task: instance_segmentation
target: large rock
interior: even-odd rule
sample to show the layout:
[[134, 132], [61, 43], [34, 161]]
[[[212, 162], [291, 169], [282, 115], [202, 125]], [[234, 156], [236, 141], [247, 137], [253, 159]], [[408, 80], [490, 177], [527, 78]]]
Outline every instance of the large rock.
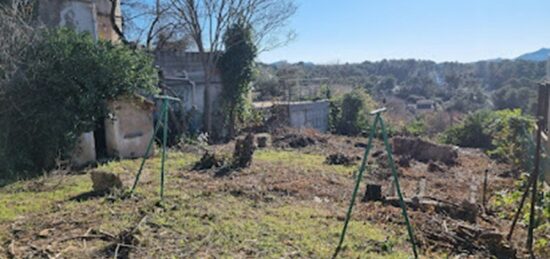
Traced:
[[416, 160], [423, 162], [435, 161], [439, 161], [448, 165], [452, 165], [456, 163], [458, 157], [458, 153], [456, 149], [452, 146], [445, 145], [441, 145], [426, 141], [419, 138], [399, 137], [393, 137], [393, 152], [397, 155], [401, 155], [408, 156]]
[[121, 189], [123, 186], [122, 182], [119, 176], [113, 173], [106, 172], [100, 171], [92, 171], [91, 174], [91, 178], [93, 185], [92, 187], [95, 192], [108, 192], [113, 190], [114, 189]]

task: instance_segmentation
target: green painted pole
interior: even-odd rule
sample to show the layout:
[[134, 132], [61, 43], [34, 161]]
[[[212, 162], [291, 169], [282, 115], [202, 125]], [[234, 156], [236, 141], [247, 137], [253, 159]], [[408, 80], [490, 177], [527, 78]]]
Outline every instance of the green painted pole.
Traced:
[[164, 191], [165, 168], [166, 150], [167, 139], [168, 131], [168, 106], [168, 99], [163, 99], [163, 116], [164, 114], [163, 123], [163, 136], [162, 151], [161, 166], [160, 187], [160, 196], [161, 200], [163, 199]]
[[355, 185], [349, 207], [348, 208], [345, 221], [340, 237], [338, 245], [334, 253], [332, 259], [336, 258], [341, 249], [345, 236], [351, 216], [351, 215], [356, 198], [359, 187], [364, 173], [366, 169], [367, 159], [368, 161], [368, 155], [372, 146], [373, 139], [376, 131], [377, 125], [379, 119], [379, 115], [377, 115], [373, 124], [370, 130], [368, 142], [367, 146], [364, 153], [363, 157], [356, 179]]
[[[143, 170], [145, 162], [147, 159], [149, 153], [150, 153], [156, 134], [157, 133], [159, 129], [161, 124], [159, 119], [159, 123], [158, 121], [157, 124], [154, 129], [153, 134], [148, 144], [147, 148], [140, 165], [139, 169], [132, 187], [129, 195], [133, 194], [136, 188]], [[164, 109], [161, 109], [161, 112], [159, 118], [163, 118], [165, 111]]]
[[402, 214], [405, 219], [406, 224], [408, 233], [412, 247], [415, 258], [418, 258], [418, 252], [417, 254], [416, 244], [412, 227], [410, 223], [408, 215], [407, 210], [400, 187], [397, 171], [392, 155], [392, 150], [390, 145], [388, 139], [387, 133], [382, 119], [380, 119], [380, 123], [382, 130], [383, 138], [387, 154], [388, 154], [388, 159], [390, 163], [395, 185], [398, 195], [400, 201], [400, 205], [402, 210]]

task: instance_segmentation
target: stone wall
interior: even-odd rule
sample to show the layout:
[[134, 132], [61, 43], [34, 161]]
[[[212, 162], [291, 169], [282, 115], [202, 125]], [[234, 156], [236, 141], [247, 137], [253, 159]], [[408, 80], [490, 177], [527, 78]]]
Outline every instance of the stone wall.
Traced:
[[[196, 112], [195, 117], [199, 117], [203, 115], [205, 106], [205, 90], [204, 69], [201, 62], [201, 57], [199, 53], [195, 52], [188, 52], [180, 50], [160, 50], [155, 53], [155, 64], [162, 69], [165, 78], [164, 83], [168, 87], [182, 100], [186, 112], [192, 111], [194, 107]], [[219, 110], [221, 98], [222, 84], [219, 73], [214, 68], [214, 72], [211, 77], [209, 86], [210, 90], [210, 107], [212, 107], [211, 113], [214, 133], [220, 134], [223, 129], [215, 126], [222, 125], [215, 122], [220, 121], [220, 110]], [[202, 119], [195, 120], [200, 124], [199, 129], [202, 125]]]
[[315, 129], [320, 132], [326, 132], [328, 129], [329, 103], [326, 99], [321, 101], [309, 102], [295, 102], [288, 104], [289, 116], [289, 126], [293, 128], [311, 128]]
[[[105, 120], [105, 133], [107, 152], [109, 156], [121, 158], [133, 158], [142, 157], [145, 155], [148, 143], [153, 136], [154, 126], [153, 116], [154, 104], [151, 102], [141, 98], [132, 96], [109, 102], [108, 106], [111, 116]], [[152, 155], [152, 151], [148, 155]]]
[[78, 140], [75, 147], [73, 154], [72, 152], [71, 162], [72, 166], [79, 167], [85, 166], [96, 161], [96, 153], [94, 133], [92, 132], [88, 132], [81, 135]]

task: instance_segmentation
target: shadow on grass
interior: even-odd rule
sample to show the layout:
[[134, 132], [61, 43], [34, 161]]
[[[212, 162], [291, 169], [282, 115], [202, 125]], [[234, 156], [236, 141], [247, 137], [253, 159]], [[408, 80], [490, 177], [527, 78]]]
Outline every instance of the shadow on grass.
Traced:
[[70, 201], [76, 201], [80, 202], [98, 198], [103, 197], [107, 194], [107, 192], [101, 191], [88, 191], [90, 192], [85, 192], [75, 196], [68, 199]]

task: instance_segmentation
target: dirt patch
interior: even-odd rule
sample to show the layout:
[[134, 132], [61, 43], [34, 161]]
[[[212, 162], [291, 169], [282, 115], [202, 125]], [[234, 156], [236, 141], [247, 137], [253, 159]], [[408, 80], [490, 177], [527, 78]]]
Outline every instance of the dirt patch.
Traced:
[[302, 148], [315, 145], [322, 143], [326, 143], [327, 139], [320, 134], [314, 130], [307, 129], [301, 130], [286, 129], [278, 133], [277, 133], [273, 140], [273, 144], [275, 147], [286, 148]]

